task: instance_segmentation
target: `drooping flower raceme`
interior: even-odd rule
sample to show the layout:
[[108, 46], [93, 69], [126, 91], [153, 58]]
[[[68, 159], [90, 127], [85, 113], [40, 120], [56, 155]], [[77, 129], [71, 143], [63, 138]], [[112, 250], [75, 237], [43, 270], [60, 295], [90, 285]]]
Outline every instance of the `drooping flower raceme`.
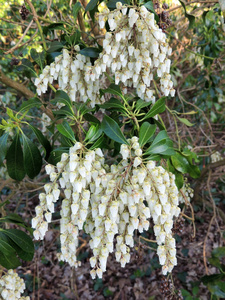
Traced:
[[[123, 159], [118, 165], [105, 165], [103, 154], [100, 149], [88, 150], [82, 144], [78, 142], [70, 149], [69, 154], [64, 153], [56, 167], [47, 164], [46, 171], [50, 177], [51, 182], [44, 186], [45, 192], [39, 195], [40, 205], [36, 207], [36, 216], [32, 221], [32, 227], [35, 228], [34, 235], [36, 239], [43, 239], [51, 219], [51, 215], [54, 210], [54, 203], [59, 199], [60, 187], [66, 197], [62, 200], [60, 227], [61, 252], [60, 259], [67, 261], [72, 266], [77, 266], [76, 251], [79, 244], [78, 236], [80, 230], [84, 229], [91, 236], [90, 245], [93, 251], [93, 256], [90, 260], [91, 268], [91, 275], [94, 279], [96, 275], [101, 278], [103, 273], [106, 269], [108, 255], [115, 250], [116, 260], [124, 267], [126, 263], [130, 261], [130, 249], [134, 244], [133, 235], [135, 230], [142, 232], [149, 229], [149, 218], [152, 217], [154, 222], [154, 232], [159, 246], [157, 251], [164, 274], [171, 271], [176, 263], [176, 254], [175, 241], [172, 236], [173, 216], [178, 217], [180, 210], [178, 206], [178, 190], [175, 184], [175, 176], [151, 161], [144, 163], [140, 146], [137, 137], [133, 137], [127, 145], [123, 144], [120, 152]], [[116, 249], [114, 249], [114, 239], [116, 239]]]
[[29, 297], [21, 297], [21, 294], [24, 292], [25, 288], [25, 284], [22, 278], [19, 277], [18, 274], [13, 272], [13, 270], [9, 270], [7, 274], [1, 277], [0, 282], [0, 299], [13, 300], [28, 300], [31, 298]]
[[100, 28], [104, 28], [107, 19], [111, 32], [106, 33], [103, 42], [103, 50], [92, 66], [90, 58], [78, 53], [80, 49], [78, 45], [74, 46], [76, 54], [71, 54], [68, 50], [64, 49], [62, 55], [59, 55], [51, 65], [45, 67], [41, 75], [35, 79], [35, 83], [38, 95], [47, 91], [48, 83], [52, 84], [53, 80], [58, 80], [59, 88], [68, 93], [72, 101], [78, 101], [86, 102], [89, 98], [91, 107], [104, 102], [104, 97], [100, 95], [100, 90], [103, 80], [103, 73], [108, 72], [114, 76], [116, 85], [122, 84], [125, 93], [127, 87], [135, 88], [138, 95], [142, 100], [155, 102], [155, 89], [154, 76], [157, 75], [160, 80], [160, 90], [163, 95], [168, 96], [169, 94], [174, 97], [175, 91], [171, 80], [170, 69], [171, 60], [167, 57], [171, 54], [171, 49], [168, 44], [165, 33], [159, 28], [154, 19], [154, 14], [148, 11], [145, 6], [129, 8], [117, 2], [117, 9], [111, 12], [107, 8], [103, 13], [98, 15]]
[[187, 178], [185, 178], [185, 181], [182, 188], [180, 189], [179, 194], [179, 203], [186, 203], [186, 204], [190, 203], [191, 199], [192, 197], [193, 199], [194, 194], [194, 190], [189, 186], [191, 185], [187, 182]]

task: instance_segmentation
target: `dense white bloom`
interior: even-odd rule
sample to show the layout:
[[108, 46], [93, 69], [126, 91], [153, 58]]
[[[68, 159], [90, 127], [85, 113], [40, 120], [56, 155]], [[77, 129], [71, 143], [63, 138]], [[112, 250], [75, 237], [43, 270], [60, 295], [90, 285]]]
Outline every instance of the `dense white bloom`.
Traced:
[[13, 270], [8, 270], [7, 274], [1, 277], [0, 282], [0, 299], [4, 299], [8, 300], [9, 299], [19, 300], [21, 299], [28, 300], [31, 298], [29, 297], [21, 297], [21, 294], [24, 292], [25, 288], [25, 284], [23, 279], [18, 276], [18, 274], [13, 272]]

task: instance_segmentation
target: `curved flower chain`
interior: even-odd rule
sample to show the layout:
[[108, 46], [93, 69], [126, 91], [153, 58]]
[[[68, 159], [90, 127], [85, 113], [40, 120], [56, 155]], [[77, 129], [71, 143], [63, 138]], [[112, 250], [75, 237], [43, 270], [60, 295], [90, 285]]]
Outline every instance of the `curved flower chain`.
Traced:
[[[72, 101], [76, 101], [78, 95], [81, 102], [86, 102], [89, 98], [91, 107], [104, 102], [105, 98], [100, 96], [99, 90], [101, 87], [102, 77], [106, 70], [115, 76], [115, 84], [123, 83], [125, 93], [127, 87], [135, 88], [138, 95], [142, 100], [155, 102], [154, 77], [155, 72], [160, 79], [160, 89], [162, 94], [166, 96], [170, 95], [174, 97], [175, 91], [171, 80], [170, 69], [171, 60], [167, 58], [171, 53], [171, 49], [167, 42], [165, 33], [159, 28], [154, 19], [154, 14], [148, 11], [145, 6], [128, 8], [117, 2], [117, 9], [112, 12], [106, 9], [103, 14], [98, 14], [100, 28], [104, 28], [107, 19], [111, 32], [107, 32], [103, 41], [103, 50], [99, 57], [92, 66], [90, 58], [80, 54], [76, 54], [74, 59], [65, 48], [63, 54], [58, 56], [52, 64], [44, 68], [43, 73], [35, 80], [38, 96], [47, 91], [48, 83], [52, 84], [53, 80], [58, 80], [59, 89], [63, 90], [68, 93]], [[76, 53], [81, 50], [77, 44], [75, 48]]]
[[45, 184], [45, 192], [39, 195], [40, 205], [36, 207], [36, 216], [32, 221], [32, 227], [35, 228], [34, 235], [36, 239], [43, 239], [51, 220], [51, 216], [54, 211], [54, 204], [59, 198], [60, 191], [59, 184], [66, 198], [62, 201], [60, 227], [61, 253], [59, 258], [66, 261], [72, 266], [78, 267], [79, 263], [76, 258], [76, 250], [78, 246], [78, 240], [79, 230], [83, 229], [91, 235], [90, 246], [93, 251], [93, 256], [90, 260], [92, 277], [102, 277], [102, 272], [105, 272], [108, 255], [114, 251], [113, 241], [116, 236], [116, 260], [124, 267], [126, 263], [130, 261], [130, 247], [134, 246], [133, 234], [135, 230], [142, 232], [149, 229], [149, 218], [152, 217], [154, 222], [154, 232], [159, 246], [157, 251], [161, 265], [163, 265], [163, 275], [171, 271], [176, 263], [176, 254], [175, 241], [172, 236], [173, 216], [178, 217], [180, 210], [178, 206], [178, 190], [175, 184], [175, 176], [160, 166], [156, 166], [153, 160], [145, 163], [142, 158], [142, 152], [137, 137], [132, 137], [128, 145], [122, 144], [120, 152], [123, 158], [119, 164], [109, 166], [105, 164], [103, 154], [100, 149], [88, 150], [82, 144], [78, 142], [71, 148], [69, 154], [64, 153], [56, 166], [46, 165], [46, 171], [49, 175], [51, 183]]

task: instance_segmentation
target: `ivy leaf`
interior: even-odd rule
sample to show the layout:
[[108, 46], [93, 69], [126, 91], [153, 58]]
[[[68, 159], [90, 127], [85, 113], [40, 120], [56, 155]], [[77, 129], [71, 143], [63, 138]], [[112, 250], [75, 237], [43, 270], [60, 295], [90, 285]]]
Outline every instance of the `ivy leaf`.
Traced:
[[38, 175], [41, 169], [42, 165], [42, 158], [39, 150], [35, 144], [24, 134], [23, 135], [23, 154], [24, 164], [25, 170], [28, 176], [32, 179], [37, 175]]
[[0, 137], [0, 166], [4, 165], [3, 164], [3, 161], [5, 158], [7, 151], [7, 142], [9, 134], [10, 133], [6, 132]]
[[97, 58], [99, 57], [99, 53], [102, 51], [100, 49], [92, 47], [87, 47], [81, 50], [80, 51], [79, 53], [85, 56], [93, 58]]
[[160, 113], [164, 112], [165, 108], [165, 101], [166, 97], [163, 97], [161, 98], [154, 104], [150, 110], [146, 115], [144, 118], [145, 119], [151, 118]]
[[101, 127], [104, 133], [111, 139], [121, 144], [128, 144], [128, 143], [121, 130], [119, 126], [113, 119], [106, 115], [105, 115], [102, 122]]
[[44, 136], [40, 130], [35, 127], [33, 127], [33, 126], [29, 124], [29, 126], [35, 134], [39, 142], [40, 142], [44, 149], [45, 155], [45, 159], [47, 159], [51, 151], [51, 145], [47, 138], [45, 137]]
[[19, 134], [16, 134], [15, 138], [14, 139], [7, 152], [6, 156], [6, 160], [7, 170], [10, 177], [16, 180], [20, 181], [24, 178], [26, 173], [24, 168], [24, 164], [22, 148], [21, 146]]
[[185, 118], [181, 118], [177, 116], [177, 117], [180, 121], [181, 122], [187, 126], [191, 127], [191, 126], [195, 125], [189, 121], [189, 120]]
[[57, 128], [60, 133], [74, 142], [76, 142], [76, 141], [73, 130], [71, 128], [69, 124], [65, 119], [61, 124], [57, 124]]
[[155, 132], [156, 128], [156, 125], [155, 124], [153, 125], [147, 122], [144, 122], [141, 126], [139, 134], [139, 143], [141, 147], [145, 145], [148, 142]]
[[82, 7], [80, 2], [78, 1], [73, 7], [73, 16], [75, 24], [77, 20], [77, 16], [79, 12]]

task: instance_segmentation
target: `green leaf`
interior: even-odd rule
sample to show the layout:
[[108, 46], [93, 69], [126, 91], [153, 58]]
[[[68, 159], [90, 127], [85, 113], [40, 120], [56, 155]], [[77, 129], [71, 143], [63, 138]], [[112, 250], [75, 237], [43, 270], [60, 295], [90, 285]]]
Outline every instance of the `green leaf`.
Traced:
[[162, 132], [161, 130], [154, 140], [149, 148], [146, 150], [145, 155], [152, 154], [170, 155], [174, 155], [175, 153], [174, 149], [173, 148], [173, 143], [169, 137], [168, 136], [166, 131], [164, 129]]
[[171, 156], [171, 160], [173, 165], [176, 170], [184, 174], [184, 173], [188, 173], [189, 169], [189, 163], [187, 159], [182, 155], [178, 153], [174, 154], [176, 155]]
[[58, 22], [51, 24], [47, 26], [43, 27], [43, 33], [46, 35], [50, 29], [50, 31], [57, 30], [61, 30], [66, 31], [66, 27], [65, 29], [64, 24], [63, 22]]
[[42, 105], [42, 104], [38, 98], [37, 97], [33, 97], [26, 101], [24, 101], [20, 107], [19, 112], [26, 111], [27, 109], [27, 111], [33, 108], [34, 107], [40, 108]]
[[25, 71], [27, 73], [32, 74], [32, 76], [37, 77], [37, 75], [35, 71], [32, 63], [27, 59], [22, 59], [22, 60], [21, 64], [17, 67], [18, 71]]
[[90, 11], [96, 8], [99, 0], [90, 0], [90, 1], [87, 6], [86, 5], [85, 12], [86, 12]]
[[57, 90], [55, 96], [55, 98], [50, 101], [55, 104], [57, 103], [61, 103], [67, 106], [71, 111], [72, 112], [73, 112], [73, 108], [72, 103], [69, 97], [66, 92], [65, 92], [61, 90]]
[[51, 152], [51, 153], [48, 160], [49, 163], [55, 165], [61, 160], [61, 156], [63, 153], [67, 153], [69, 152], [69, 148], [67, 147], [60, 147], [55, 149]]
[[0, 252], [0, 266], [1, 264], [4, 268], [9, 269], [14, 269], [21, 265], [21, 264], [18, 258], [14, 255], [5, 255], [4, 253]]
[[34, 251], [34, 245], [31, 238], [24, 232], [20, 230], [16, 229], [1, 229], [1, 232], [5, 234], [8, 237], [18, 246], [24, 251], [26, 252], [33, 253]]
[[102, 129], [101, 129], [99, 124], [95, 125], [91, 125], [86, 135], [85, 140], [86, 141], [93, 142], [100, 137], [102, 133]]
[[123, 95], [121, 91], [119, 86], [114, 84], [110, 84], [110, 86], [106, 89], [101, 89], [101, 92], [105, 94], [106, 93], [108, 93], [119, 96], [119, 97], [123, 98]]
[[117, 99], [112, 97], [109, 101], [104, 103], [104, 104], [98, 106], [104, 109], [110, 109], [114, 108], [117, 110], [115, 111], [120, 111], [124, 113], [126, 113], [126, 111], [123, 105], [120, 101], [120, 100]]
[[97, 58], [99, 57], [99, 53], [102, 51], [100, 49], [92, 47], [87, 47], [81, 50], [80, 51], [79, 53], [85, 56], [93, 58]]
[[225, 257], [225, 247], [219, 247], [215, 248], [212, 252], [212, 256], [220, 258]]
[[39, 150], [35, 144], [24, 134], [23, 135], [23, 154], [24, 164], [25, 170], [28, 176], [32, 179], [39, 174], [40, 171], [42, 166], [42, 158]]
[[20, 140], [19, 134], [16, 134], [16, 135], [12, 143], [8, 149], [6, 156], [6, 160], [7, 170], [10, 177], [16, 180], [20, 181], [24, 178], [26, 173], [24, 167], [23, 154], [21, 145]]
[[[111, 10], [112, 10], [116, 9], [116, 3], [119, 1], [117, 0], [109, 0], [107, 3], [107, 7]], [[125, 4], [129, 4], [129, 2], [125, 0], [121, 0], [120, 2], [124, 5]]]
[[6, 241], [2, 239], [0, 239], [0, 252], [4, 253], [5, 255], [14, 254], [15, 254], [15, 249]]
[[83, 115], [84, 119], [91, 123], [98, 124], [100, 124], [100, 121], [94, 116], [91, 114], [87, 113]]
[[139, 99], [136, 104], [136, 108], [135, 106], [136, 110], [139, 110], [152, 104], [150, 103], [152, 102], [147, 102], [141, 99]]
[[104, 144], [105, 140], [105, 138], [103, 134], [90, 148], [90, 150], [93, 150], [97, 148], [102, 148]]
[[155, 132], [156, 128], [156, 125], [155, 124], [153, 125], [147, 122], [144, 122], [141, 126], [139, 134], [139, 143], [141, 147], [145, 145], [148, 142]]
[[76, 142], [76, 141], [73, 130], [71, 128], [69, 124], [65, 119], [61, 124], [57, 124], [57, 128], [60, 133], [68, 138], [74, 142]]
[[219, 258], [217, 257], [212, 257], [208, 259], [209, 263], [214, 266], [215, 266], [220, 269], [221, 268], [221, 264]]
[[185, 12], [185, 17], [187, 17], [189, 21], [189, 25], [188, 29], [192, 28], [195, 22], [195, 16], [192, 15], [187, 13], [186, 9], [185, 4], [183, 1], [179, 0], [179, 1], [183, 7]]
[[157, 101], [156, 102], [152, 107], [149, 112], [148, 112], [144, 118], [145, 119], [151, 118], [160, 113], [164, 112], [165, 108], [165, 101], [166, 97], [163, 97], [161, 98]]
[[3, 162], [5, 158], [7, 151], [7, 142], [9, 134], [8, 132], [4, 133], [0, 138], [0, 166], [3, 165]]
[[154, 5], [152, 1], [148, 1], [148, 2], [144, 4], [145, 7], [152, 12], [155, 12], [154, 7]]
[[36, 49], [32, 48], [30, 52], [31, 58], [40, 66], [41, 70], [44, 68], [45, 54], [45, 52], [43, 51], [41, 52], [37, 52]]
[[105, 115], [102, 122], [101, 127], [104, 133], [111, 139], [121, 144], [128, 144], [128, 143], [121, 130], [119, 126], [113, 119], [106, 115]]
[[63, 49], [64, 45], [61, 43], [57, 41], [52, 41], [54, 42], [51, 42], [49, 49], [46, 51], [49, 53], [56, 52], [57, 50], [61, 51], [59, 50]]
[[208, 288], [211, 293], [216, 296], [221, 298], [225, 298], [225, 286], [224, 282], [220, 281], [221, 282], [215, 282], [215, 284], [209, 283], [207, 285]]
[[51, 147], [50, 143], [46, 137], [44, 137], [44, 136], [40, 130], [35, 127], [33, 127], [33, 126], [29, 124], [29, 126], [35, 134], [38, 140], [44, 148], [45, 152], [45, 159], [47, 159], [51, 151]]
[[54, 111], [53, 112], [54, 115], [58, 115], [59, 120], [60, 118], [69, 117], [74, 118], [74, 112], [72, 112], [70, 108], [66, 106], [63, 107], [58, 110]]
[[191, 126], [195, 125], [189, 121], [189, 120], [185, 118], [181, 118], [177, 116], [177, 117], [181, 122], [187, 126], [191, 127]]
[[218, 282], [220, 280], [225, 278], [225, 275], [223, 274], [214, 274], [212, 275], [207, 275], [202, 277], [201, 280], [203, 283], [203, 284], [207, 285], [209, 283]]
[[74, 21], [76, 24], [77, 18], [78, 13], [82, 7], [80, 2], [78, 1], [73, 7], [73, 13]]

